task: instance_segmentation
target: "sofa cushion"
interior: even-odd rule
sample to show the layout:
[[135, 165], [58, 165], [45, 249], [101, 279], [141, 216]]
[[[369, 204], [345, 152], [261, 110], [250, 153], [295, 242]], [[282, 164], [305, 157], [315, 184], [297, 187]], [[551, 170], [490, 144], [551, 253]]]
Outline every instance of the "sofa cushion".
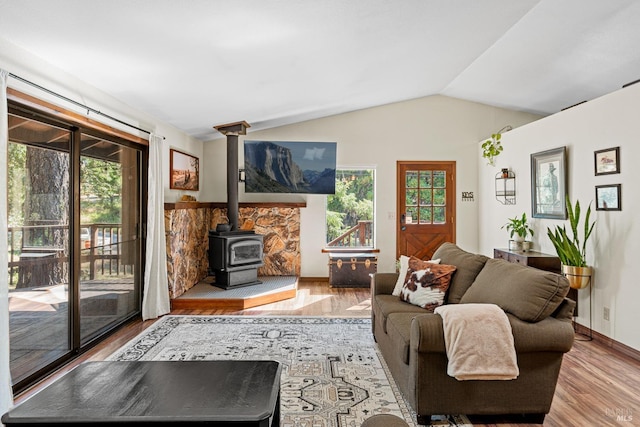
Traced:
[[425, 310], [417, 306], [405, 303], [398, 298], [400, 297], [389, 295], [380, 295], [376, 295], [372, 302], [375, 306], [376, 315], [380, 315], [384, 318], [380, 322], [383, 326], [383, 333], [389, 333], [387, 325], [388, 316], [393, 313], [407, 313], [415, 315], [420, 314], [425, 314]]
[[[401, 255], [399, 259], [399, 272], [397, 280], [392, 295], [396, 296], [400, 296], [401, 291], [404, 284], [407, 272], [409, 268], [409, 263], [410, 259], [420, 260], [416, 257], [412, 256]], [[441, 263], [439, 259], [433, 259], [427, 262], [437, 264]]]
[[456, 271], [453, 275], [449, 288], [448, 293], [445, 299], [447, 303], [459, 303], [462, 297], [473, 282], [478, 274], [482, 269], [489, 258], [480, 254], [472, 254], [461, 249], [453, 243], [445, 242], [433, 253], [433, 259], [438, 258], [442, 264], [452, 265], [456, 266]]
[[437, 307], [442, 305], [453, 274], [456, 269], [455, 265], [437, 264], [427, 261], [423, 261], [413, 257], [409, 261], [409, 266], [401, 292], [400, 299], [404, 301], [423, 308], [431, 312]]
[[411, 331], [411, 323], [417, 314], [413, 313], [391, 313], [387, 320], [387, 328], [389, 337], [393, 343], [393, 347], [396, 357], [404, 363], [409, 364], [410, 335]]
[[405, 255], [401, 255], [399, 259], [399, 272], [397, 280], [392, 295], [396, 296], [400, 296], [401, 291], [404, 284], [405, 279], [408, 268], [408, 264], [411, 257]]
[[461, 299], [460, 303], [493, 303], [522, 320], [530, 322], [537, 322], [550, 316], [561, 303], [569, 290], [569, 281], [562, 275], [508, 262], [502, 259], [489, 259], [473, 283]]

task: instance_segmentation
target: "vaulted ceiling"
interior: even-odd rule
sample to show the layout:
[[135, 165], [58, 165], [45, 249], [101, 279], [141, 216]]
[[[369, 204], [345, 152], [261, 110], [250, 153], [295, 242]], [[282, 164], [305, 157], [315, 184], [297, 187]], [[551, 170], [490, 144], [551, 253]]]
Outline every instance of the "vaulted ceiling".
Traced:
[[0, 0], [0, 37], [130, 105], [205, 141], [220, 136], [212, 126], [244, 120], [256, 130], [425, 96], [439, 94], [544, 115], [611, 92], [640, 78], [640, 1], [631, 0], [181, 0]]

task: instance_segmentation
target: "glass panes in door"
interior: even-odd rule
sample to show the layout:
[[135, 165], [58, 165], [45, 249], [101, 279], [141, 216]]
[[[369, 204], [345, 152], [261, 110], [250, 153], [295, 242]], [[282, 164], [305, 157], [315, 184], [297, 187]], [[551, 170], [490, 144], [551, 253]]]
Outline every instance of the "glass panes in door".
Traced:
[[67, 130], [47, 124], [10, 114], [7, 160], [8, 212], [8, 267], [10, 338], [10, 366], [13, 383], [20, 381], [69, 352], [72, 346], [70, 331], [70, 210], [70, 155], [71, 133]]
[[405, 224], [442, 224], [446, 222], [446, 215], [447, 211], [446, 200], [447, 191], [446, 184], [446, 171], [442, 170], [409, 170], [405, 172], [405, 206], [406, 210], [405, 217]]
[[121, 322], [139, 310], [140, 288], [139, 272], [140, 242], [138, 235], [140, 220], [140, 184], [139, 180], [140, 156], [138, 150], [87, 134], [81, 135], [80, 180], [80, 225], [81, 255], [79, 284], [80, 304], [80, 340], [83, 345], [111, 326]]

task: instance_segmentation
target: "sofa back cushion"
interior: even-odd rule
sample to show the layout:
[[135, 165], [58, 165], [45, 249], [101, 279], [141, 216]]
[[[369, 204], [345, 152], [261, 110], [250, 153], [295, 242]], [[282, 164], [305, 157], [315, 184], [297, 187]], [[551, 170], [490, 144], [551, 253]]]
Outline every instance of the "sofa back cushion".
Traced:
[[453, 243], [447, 242], [441, 245], [434, 253], [432, 258], [439, 259], [442, 264], [452, 265], [456, 267], [456, 272], [453, 274], [446, 299], [446, 303], [459, 303], [462, 297], [474, 281], [479, 273], [483, 268], [489, 258], [483, 255], [470, 253], [463, 250]]
[[505, 311], [514, 315], [520, 319], [529, 322], [537, 322], [550, 316], [560, 305], [569, 290], [569, 281], [562, 275], [508, 262], [501, 259], [489, 259], [470, 287], [461, 299], [460, 303], [490, 303], [498, 305]]

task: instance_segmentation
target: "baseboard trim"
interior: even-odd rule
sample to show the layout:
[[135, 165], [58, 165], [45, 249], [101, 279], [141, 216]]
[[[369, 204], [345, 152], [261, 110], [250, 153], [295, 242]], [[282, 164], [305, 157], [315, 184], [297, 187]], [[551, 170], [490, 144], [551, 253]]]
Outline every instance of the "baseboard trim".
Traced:
[[591, 330], [587, 327], [576, 323], [574, 323], [575, 332], [583, 336], [592, 337], [594, 341], [596, 341], [612, 349], [619, 353], [639, 362], [640, 360], [640, 351], [630, 347], [598, 332]]
[[299, 277], [298, 280], [299, 284], [301, 282], [316, 282], [329, 283], [329, 278], [327, 277]]

